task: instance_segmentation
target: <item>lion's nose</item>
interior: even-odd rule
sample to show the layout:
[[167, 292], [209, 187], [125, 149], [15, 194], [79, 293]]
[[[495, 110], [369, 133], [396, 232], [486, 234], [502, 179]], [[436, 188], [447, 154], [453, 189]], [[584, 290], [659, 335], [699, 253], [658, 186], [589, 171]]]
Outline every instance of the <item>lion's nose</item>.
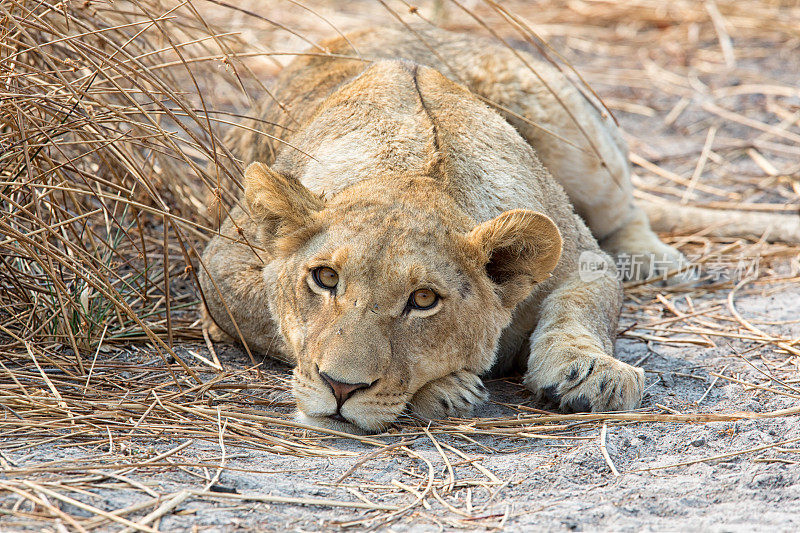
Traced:
[[330, 387], [337, 401], [337, 411], [341, 408], [342, 404], [355, 392], [359, 390], [369, 388], [373, 383], [347, 383], [339, 381], [320, 371], [319, 374]]

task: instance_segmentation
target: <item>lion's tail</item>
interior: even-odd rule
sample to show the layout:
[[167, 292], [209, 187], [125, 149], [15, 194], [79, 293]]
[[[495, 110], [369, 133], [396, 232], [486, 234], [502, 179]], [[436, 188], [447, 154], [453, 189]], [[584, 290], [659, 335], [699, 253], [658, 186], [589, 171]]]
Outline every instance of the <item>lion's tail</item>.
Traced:
[[702, 231], [704, 235], [713, 237], [763, 239], [772, 242], [783, 242], [793, 244], [800, 244], [800, 213], [779, 214], [733, 210], [725, 210], [686, 206], [667, 202], [663, 203], [645, 200], [637, 200], [637, 204], [647, 213], [653, 230], [657, 232], [684, 233]]

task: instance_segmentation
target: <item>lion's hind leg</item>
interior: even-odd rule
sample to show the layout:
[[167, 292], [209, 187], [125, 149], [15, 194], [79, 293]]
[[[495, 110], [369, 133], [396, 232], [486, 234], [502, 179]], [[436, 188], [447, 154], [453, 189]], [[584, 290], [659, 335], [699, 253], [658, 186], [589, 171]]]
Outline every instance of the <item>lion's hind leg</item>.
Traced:
[[600, 242], [600, 247], [617, 259], [617, 266], [625, 280], [642, 280], [647, 279], [664, 282], [669, 285], [695, 281], [697, 277], [695, 270], [691, 268], [691, 263], [682, 253], [675, 248], [662, 242], [652, 230], [646, 214], [639, 207], [634, 207], [628, 222]]
[[544, 165], [566, 192], [577, 213], [581, 216], [603, 249], [616, 257], [633, 257], [640, 263], [640, 268], [622, 272], [629, 279], [647, 279], [687, 265], [685, 257], [676, 249], [663, 243], [652, 230], [646, 215], [634, 202], [627, 145], [619, 129], [606, 112], [597, 109], [560, 71], [522, 51], [516, 53], [500, 48], [481, 55], [480, 74], [466, 69], [473, 76], [472, 89], [497, 105], [497, 109], [534, 149]]

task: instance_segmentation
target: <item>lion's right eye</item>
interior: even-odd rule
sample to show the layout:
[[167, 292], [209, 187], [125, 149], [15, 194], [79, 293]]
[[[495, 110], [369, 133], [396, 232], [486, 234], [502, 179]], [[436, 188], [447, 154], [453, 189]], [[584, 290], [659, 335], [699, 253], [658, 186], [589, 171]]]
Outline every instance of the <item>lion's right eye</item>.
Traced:
[[339, 281], [339, 276], [336, 271], [329, 267], [317, 267], [312, 272], [312, 277], [315, 283], [322, 288], [329, 290], [333, 290], [337, 285]]
[[439, 300], [439, 296], [431, 289], [420, 289], [415, 291], [411, 294], [407, 305], [410, 309], [425, 310], [433, 308]]

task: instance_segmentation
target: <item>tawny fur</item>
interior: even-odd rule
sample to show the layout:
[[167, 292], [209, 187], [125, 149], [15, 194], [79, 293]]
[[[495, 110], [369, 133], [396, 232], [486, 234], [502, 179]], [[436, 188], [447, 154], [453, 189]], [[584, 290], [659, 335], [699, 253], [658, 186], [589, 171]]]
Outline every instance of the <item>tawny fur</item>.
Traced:
[[[679, 252], [656, 239], [643, 212], [633, 202], [625, 146], [616, 127], [593, 108], [555, 69], [525, 54], [445, 31], [417, 28], [425, 44], [408, 32], [382, 30], [360, 31], [348, 37], [364, 60], [301, 56], [282, 72], [273, 91], [281, 105], [266, 100], [260, 118], [247, 126], [284, 139], [282, 143], [245, 129], [234, 135], [243, 159], [257, 162], [247, 168], [245, 200], [205, 249], [201, 279], [210, 326], [258, 351], [294, 364], [294, 392], [300, 415], [311, 423], [340, 429], [377, 431], [387, 427], [407, 406], [426, 417], [465, 416], [487, 397], [479, 376], [520, 366], [529, 389], [565, 410], [625, 410], [637, 407], [643, 394], [643, 372], [614, 358], [613, 346], [622, 290], [612, 265], [607, 275], [582, 280], [578, 263], [583, 252], [611, 263], [598, 241], [611, 253], [659, 254], [666, 269], [683, 261]], [[409, 294], [421, 288], [433, 289], [442, 298], [432, 310], [409, 309]], [[322, 373], [339, 382], [364, 385], [339, 406]], [[312, 270], [323, 266], [336, 270], [340, 280], [334, 292], [317, 285]], [[334, 54], [355, 55], [341, 38], [324, 44]], [[339, 414], [347, 424], [329, 418]], [[493, 110], [479, 96], [496, 104]]]

